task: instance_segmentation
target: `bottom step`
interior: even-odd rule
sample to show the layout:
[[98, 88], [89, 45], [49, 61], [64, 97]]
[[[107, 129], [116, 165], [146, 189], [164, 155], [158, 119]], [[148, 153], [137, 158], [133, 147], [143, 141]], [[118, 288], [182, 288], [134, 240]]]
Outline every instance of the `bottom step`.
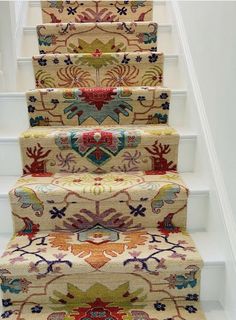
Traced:
[[61, 306], [45, 305], [23, 304], [15, 308], [9, 308], [1, 314], [1, 318], [4, 319], [8, 318], [12, 320], [24, 319], [25, 320], [104, 320], [173, 320], [177, 319], [186, 320], [204, 320], [206, 319], [201, 310], [199, 303], [192, 301], [167, 301], [169, 302], [157, 301], [152, 304], [143, 304], [142, 306], [130, 305], [126, 305], [122, 302], [110, 302], [112, 298], [110, 299], [101, 299], [99, 291], [94, 294], [94, 300], [83, 302], [77, 302], [73, 305]]

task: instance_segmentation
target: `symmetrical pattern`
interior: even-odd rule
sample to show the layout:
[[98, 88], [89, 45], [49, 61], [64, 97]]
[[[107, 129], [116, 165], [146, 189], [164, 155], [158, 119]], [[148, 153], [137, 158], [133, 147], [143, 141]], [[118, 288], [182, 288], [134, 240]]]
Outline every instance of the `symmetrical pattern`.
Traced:
[[[33, 232], [37, 229], [41, 231], [60, 229], [70, 226], [70, 230], [82, 230], [92, 226], [100, 225], [106, 228], [125, 230], [131, 227], [156, 227], [167, 234], [182, 229], [186, 228], [186, 213], [188, 190], [177, 173], [170, 171], [160, 175], [155, 172], [143, 172], [135, 171], [130, 173], [114, 172], [97, 175], [89, 173], [42, 175], [27, 175], [19, 179], [10, 194], [15, 229], [16, 233], [26, 229]], [[31, 220], [25, 218], [27, 215]]]
[[134, 21], [148, 21], [152, 20], [152, 13], [153, 1], [147, 0], [140, 0], [122, 1], [92, 0], [94, 1], [87, 0], [82, 1], [75, 1], [71, 2], [67, 1], [42, 1], [42, 17], [44, 23], [58, 23], [62, 22], [66, 23], [71, 22], [101, 22]]
[[1, 319], [16, 320], [205, 320], [199, 305], [200, 278], [202, 261], [186, 228], [188, 189], [177, 172], [179, 135], [174, 129], [168, 126], [168, 113], [170, 102], [170, 90], [162, 87], [164, 55], [157, 52], [157, 24], [152, 21], [152, 1], [139, 0], [135, 1], [42, 1], [43, 24], [37, 27], [40, 55], [32, 58], [37, 89], [26, 92], [30, 128], [20, 135], [23, 174], [9, 193], [14, 227], [14, 234], [0, 261], [0, 274], [3, 311]]
[[177, 169], [178, 145], [179, 137], [175, 130], [165, 125], [153, 127], [152, 125], [148, 126], [104, 127], [83, 127], [79, 128], [71, 127], [34, 127], [23, 133], [20, 138], [24, 174], [33, 173], [54, 172], [93, 172], [97, 173], [113, 171], [125, 171], [146, 170], [165, 171]]
[[38, 43], [39, 45], [40, 53], [91, 53], [95, 54], [104, 53], [132, 51], [145, 51], [154, 49], [157, 45], [157, 24], [152, 22], [141, 22], [137, 23], [131, 22], [107, 22], [105, 23], [76, 23], [46, 24], [37, 26]]
[[32, 58], [35, 78], [35, 84], [37, 88], [62, 87], [68, 88], [79, 87], [94, 87], [99, 86], [103, 87], [134, 86], [153, 86], [162, 85], [163, 73], [163, 55], [155, 52], [125, 53], [109, 53], [95, 52], [97, 53], [69, 54], [51, 54], [35, 56]]
[[86, 125], [113, 125], [118, 124], [122, 125], [127, 124], [166, 124], [168, 121], [168, 117], [170, 101], [170, 90], [162, 87], [128, 87], [88, 88], [61, 89], [41, 89], [28, 91], [26, 94], [30, 126], [56, 126], [65, 125], [69, 126]]

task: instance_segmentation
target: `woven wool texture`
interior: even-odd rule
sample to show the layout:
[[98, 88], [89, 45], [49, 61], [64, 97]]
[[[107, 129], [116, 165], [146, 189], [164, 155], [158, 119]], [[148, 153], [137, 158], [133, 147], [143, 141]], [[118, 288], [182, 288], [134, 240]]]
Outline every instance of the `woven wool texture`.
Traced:
[[22, 156], [22, 175], [9, 193], [13, 219], [14, 233], [0, 261], [0, 270], [3, 311], [1, 318], [15, 320], [170, 320], [174, 319], [191, 320], [205, 320], [199, 301], [202, 260], [186, 228], [188, 199], [189, 190], [178, 173], [178, 151], [180, 138], [178, 132], [168, 125], [171, 89], [162, 87], [164, 55], [157, 52], [157, 23], [152, 22], [153, 1], [42, 1], [41, 5], [43, 21], [37, 28], [39, 54], [32, 57], [36, 88], [26, 93], [30, 128], [20, 135], [20, 148]]
[[87, 0], [83, 1], [74, 1], [71, 3], [64, 1], [41, 1], [42, 9], [42, 18], [44, 23], [58, 23], [62, 22], [66, 23], [71, 22], [101, 22], [134, 21], [151, 21], [152, 19], [153, 1], [146, 1], [141, 0], [137, 1], [132, 0], [130, 1], [106, 1], [108, 0], [100, 1], [92, 1]]
[[131, 52], [121, 53], [99, 53], [95, 52], [92, 54], [87, 53], [73, 54], [51, 54], [35, 56], [32, 58], [34, 71], [35, 83], [37, 88], [60, 87], [70, 88], [77, 87], [94, 87], [99, 86], [103, 87], [134, 86], [153, 86], [162, 85], [163, 75], [163, 54], [159, 54], [155, 52], [145, 52], [135, 53]]
[[28, 91], [26, 94], [29, 119], [31, 126], [54, 126], [65, 125], [69, 126], [86, 125], [114, 125], [118, 124], [122, 125], [127, 124], [166, 124], [168, 121], [170, 98], [170, 90], [162, 87], [132, 87], [102, 88], [98, 87], [94, 88], [88, 88], [58, 89], [41, 89]]
[[41, 53], [93, 53], [95, 50], [97, 54], [107, 52], [120, 52], [131, 51], [135, 52], [151, 50], [152, 48], [157, 46], [157, 24], [152, 22], [140, 22], [136, 23], [132, 22], [111, 22], [106, 23], [85, 23], [87, 24], [76, 23], [46, 24], [37, 26], [37, 31], [39, 48]]
[[82, 128], [68, 127], [34, 127], [21, 134], [20, 141], [24, 173], [65, 172], [80, 172], [87, 171], [97, 173], [114, 171], [155, 170], [177, 170], [178, 145], [179, 137], [175, 130], [165, 125], [155, 127], [151, 125], [147, 126], [107, 127], [86, 127]]
[[[63, 229], [68, 225], [74, 224], [77, 229], [84, 229], [90, 226], [92, 220], [92, 225], [105, 225], [114, 229], [119, 228], [123, 230], [136, 227], [152, 227], [158, 225], [164, 229], [165, 222], [170, 219], [169, 212], [172, 212], [172, 223], [178, 228], [184, 229], [186, 225], [186, 213], [188, 190], [177, 173], [170, 171], [158, 176], [152, 172], [135, 171], [130, 173], [118, 172], [113, 172], [104, 174], [96, 175], [90, 173], [70, 174], [59, 173], [42, 177], [41, 176], [27, 175], [19, 179], [17, 183], [10, 193], [15, 229], [17, 233], [25, 227], [25, 223], [24, 216], [33, 217], [33, 222], [42, 231], [48, 230]], [[56, 219], [57, 216], [62, 217], [66, 216], [62, 219]], [[24, 197], [27, 191], [28, 197]]]

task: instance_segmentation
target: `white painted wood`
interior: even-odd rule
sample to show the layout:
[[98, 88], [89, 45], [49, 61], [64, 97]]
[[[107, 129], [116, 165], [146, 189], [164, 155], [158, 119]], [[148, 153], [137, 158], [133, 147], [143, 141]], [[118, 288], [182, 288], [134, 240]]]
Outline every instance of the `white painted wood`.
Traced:
[[208, 182], [210, 191], [208, 220], [206, 222], [208, 237], [205, 241], [205, 246], [212, 241], [215, 245], [217, 251], [222, 253], [226, 266], [226, 271], [223, 282], [218, 290], [218, 298], [226, 310], [229, 319], [236, 319], [236, 307], [235, 303], [236, 289], [236, 232], [235, 234], [236, 227], [230, 206], [221, 171], [216, 154], [213, 141], [205, 111], [207, 106], [204, 105], [194, 67], [184, 26], [177, 2], [173, 0], [169, 7], [172, 12], [172, 17], [171, 21], [174, 27], [173, 30], [179, 43], [179, 51], [181, 58], [182, 71], [186, 76], [186, 82], [188, 90], [187, 118], [189, 124], [197, 130], [199, 134], [198, 145], [196, 151], [196, 169], [198, 173], [204, 175]]

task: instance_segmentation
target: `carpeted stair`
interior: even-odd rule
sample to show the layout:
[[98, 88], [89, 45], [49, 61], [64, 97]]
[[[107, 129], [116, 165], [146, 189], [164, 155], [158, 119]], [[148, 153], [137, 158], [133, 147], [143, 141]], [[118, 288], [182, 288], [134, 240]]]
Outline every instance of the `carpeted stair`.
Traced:
[[43, 24], [37, 27], [40, 55], [32, 58], [34, 69], [36, 89], [26, 93], [28, 113], [31, 128], [21, 134], [20, 141], [23, 174], [9, 193], [12, 210], [14, 234], [0, 261], [0, 270], [3, 312], [0, 318], [18, 320], [178, 320], [205, 320], [199, 304], [200, 278], [202, 261], [186, 228], [188, 190], [177, 171], [179, 135], [174, 129], [168, 126], [168, 113], [170, 102], [170, 89], [162, 87], [164, 55], [157, 52], [157, 24], [152, 21], [152, 1], [146, 1], [42, 1]]

